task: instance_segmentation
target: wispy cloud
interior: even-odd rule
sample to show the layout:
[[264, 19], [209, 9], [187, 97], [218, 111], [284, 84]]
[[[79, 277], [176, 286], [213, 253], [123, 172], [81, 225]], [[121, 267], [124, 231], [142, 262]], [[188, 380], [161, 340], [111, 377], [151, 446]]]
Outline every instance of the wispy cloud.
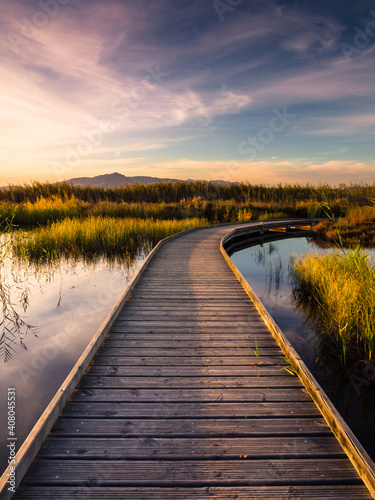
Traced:
[[[99, 127], [106, 130], [80, 165], [80, 169], [104, 155], [112, 155], [115, 161], [137, 150], [153, 164], [158, 164], [161, 150], [167, 159], [186, 157], [183, 137], [188, 137], [192, 160], [202, 151], [202, 161], [207, 167], [207, 158], [219, 163], [222, 155], [235, 158], [236, 149], [243, 136], [259, 129], [268, 121], [274, 107], [288, 106], [289, 111], [298, 114], [298, 121], [280, 139], [284, 145], [283, 150], [294, 149], [302, 139], [312, 141], [316, 157], [321, 151], [320, 138], [332, 140], [331, 146], [324, 144], [324, 151], [340, 149], [334, 141], [347, 138], [351, 166], [365, 159], [356, 157], [360, 144], [373, 142], [374, 104], [373, 77], [374, 47], [369, 47], [349, 63], [343, 57], [339, 44], [370, 10], [370, 2], [364, 0], [362, 15], [358, 6], [337, 3], [287, 2], [271, 0], [244, 2], [221, 24], [210, 2], [145, 1], [137, 3], [110, 0], [104, 3], [98, 0], [67, 3], [41, 27], [33, 26], [33, 20], [40, 7], [38, 3], [14, 0], [3, 11], [0, 23], [3, 39], [0, 49], [0, 69], [2, 118], [0, 122], [2, 169], [5, 178], [10, 165], [17, 166], [19, 175], [30, 176], [30, 163], [35, 167], [40, 162], [41, 176], [53, 175], [52, 163], [65, 161], [67, 151], [74, 149]], [[287, 176], [288, 167], [292, 175], [320, 175], [320, 169], [296, 170], [286, 161], [279, 175]], [[366, 171], [353, 167], [356, 174], [367, 176]]]
[[[329, 183], [337, 186], [340, 182], [350, 183], [358, 183], [360, 178], [363, 182], [373, 183], [375, 164], [346, 161], [331, 161], [320, 163], [314, 163], [309, 161], [289, 160], [281, 161], [277, 159], [271, 161], [243, 162], [235, 162], [213, 161], [209, 162], [181, 159], [173, 162], [161, 162], [151, 163], [147, 161], [144, 165], [144, 175], [153, 175], [157, 172], [162, 172], [164, 176], [181, 178], [181, 176], [199, 179], [203, 178], [211, 180], [221, 179], [231, 181], [239, 180], [246, 182], [273, 185], [279, 183], [309, 183], [314, 184]], [[126, 172], [136, 171], [128, 168]]]

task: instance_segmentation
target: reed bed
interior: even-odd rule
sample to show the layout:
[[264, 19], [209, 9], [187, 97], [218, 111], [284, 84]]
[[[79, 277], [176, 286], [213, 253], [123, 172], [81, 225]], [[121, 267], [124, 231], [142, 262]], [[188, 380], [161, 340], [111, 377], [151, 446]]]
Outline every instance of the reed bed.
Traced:
[[370, 205], [357, 205], [347, 207], [345, 216], [337, 219], [333, 215], [332, 211], [328, 211], [329, 220], [322, 222], [318, 225], [313, 229], [322, 237], [332, 241], [340, 247], [353, 248], [358, 245], [369, 248], [375, 247], [375, 207], [373, 203]]
[[339, 250], [319, 256], [309, 254], [293, 259], [291, 270], [292, 277], [294, 281], [294, 296], [298, 305], [303, 311], [308, 319], [319, 331], [325, 344], [333, 348], [340, 357], [344, 366], [348, 360], [358, 360], [364, 357], [369, 360], [373, 359], [375, 346], [375, 260], [369, 257], [364, 250], [358, 249], [345, 251]]
[[200, 226], [207, 225], [207, 220], [195, 218], [181, 221], [173, 220], [164, 221], [149, 219], [132, 218], [120, 219], [108, 217], [90, 217], [83, 220], [66, 218], [62, 221], [28, 232], [20, 232], [14, 241], [13, 248], [15, 255], [26, 259], [32, 262], [45, 261], [62, 257], [70, 257], [77, 258], [82, 257], [87, 260], [95, 259], [96, 257], [119, 258], [130, 260], [136, 256], [138, 252], [148, 251], [162, 239], [175, 233], [188, 229]]
[[66, 218], [75, 218], [84, 219], [92, 216], [99, 217], [159, 219], [166, 220], [177, 219], [181, 220], [194, 217], [207, 219], [210, 223], [237, 222], [259, 219], [263, 220], [287, 217], [304, 217], [309, 216], [316, 217], [324, 215], [320, 204], [316, 202], [298, 202], [294, 206], [283, 203], [281, 207], [276, 203], [254, 202], [239, 202], [235, 200], [215, 200], [211, 201], [198, 197], [173, 203], [161, 202], [157, 203], [119, 202], [108, 201], [88, 202], [74, 198], [64, 199], [56, 197], [50, 198], [40, 198], [35, 202], [27, 201], [16, 204], [5, 202], [0, 202], [0, 222], [11, 218], [14, 225], [24, 229], [34, 228], [48, 225], [53, 222], [61, 221]]
[[109, 188], [82, 186], [74, 186], [68, 182], [55, 184], [34, 182], [20, 186], [10, 186], [6, 188], [0, 189], [0, 200], [9, 203], [21, 203], [27, 201], [35, 202], [41, 198], [50, 198], [54, 196], [65, 200], [73, 197], [83, 201], [96, 203], [100, 201], [151, 203], [176, 203], [196, 197], [201, 197], [207, 201], [220, 200], [235, 200], [239, 202], [249, 202], [272, 203], [292, 205], [301, 202], [320, 202], [327, 198], [335, 205], [363, 204], [364, 200], [375, 197], [375, 184], [341, 184], [335, 187], [326, 184], [317, 186], [307, 184], [307, 185], [289, 184], [273, 186], [245, 183], [235, 183], [229, 184], [203, 181], [181, 182], [161, 182], [145, 185], [141, 184], [129, 185], [116, 188]]

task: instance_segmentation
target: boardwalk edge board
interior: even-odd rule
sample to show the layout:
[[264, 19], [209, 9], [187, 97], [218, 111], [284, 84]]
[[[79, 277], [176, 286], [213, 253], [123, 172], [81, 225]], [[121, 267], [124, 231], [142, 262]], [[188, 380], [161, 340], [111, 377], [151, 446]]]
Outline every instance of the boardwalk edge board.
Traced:
[[[264, 234], [259, 223], [257, 231], [253, 225], [250, 229], [245, 228], [235, 229], [221, 239], [220, 249], [226, 261], [237, 277], [259, 312], [270, 331], [301, 380], [310, 395], [325, 419], [337, 439], [371, 494], [375, 499], [375, 465], [357, 438], [341, 416], [298, 354], [255, 293], [236, 266], [230, 258], [225, 248], [230, 245], [230, 240], [239, 236], [245, 237], [254, 233], [254, 238], [259, 239], [259, 234]], [[293, 221], [298, 225], [303, 222]], [[290, 226], [292, 222], [287, 221], [287, 225]], [[266, 229], [266, 224], [263, 225], [264, 229]]]
[[[82, 354], [29, 434], [18, 451], [13, 461], [4, 472], [0, 479], [0, 496], [1, 500], [8, 500], [13, 496], [13, 492], [9, 491], [9, 479], [11, 475], [15, 478], [15, 489], [18, 487], [31, 464], [53, 426], [94, 356], [98, 349], [126, 302], [130, 297], [134, 288], [148, 265], [162, 245], [184, 234], [195, 231], [199, 229], [206, 229], [213, 226], [198, 226], [172, 235], [158, 242], [158, 243], [149, 254], [136, 273], [119, 299]], [[221, 225], [229, 225], [233, 226], [233, 223]]]

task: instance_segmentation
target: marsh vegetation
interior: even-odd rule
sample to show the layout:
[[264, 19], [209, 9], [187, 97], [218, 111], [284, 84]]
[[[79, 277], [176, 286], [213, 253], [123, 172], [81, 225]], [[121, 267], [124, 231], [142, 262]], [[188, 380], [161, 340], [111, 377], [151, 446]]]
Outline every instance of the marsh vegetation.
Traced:
[[[327, 217], [327, 199], [331, 218], [316, 225], [316, 233], [324, 241], [338, 242], [342, 251], [327, 258], [305, 256], [294, 262], [294, 279], [296, 286], [296, 295], [307, 316], [339, 350], [343, 363], [354, 351], [371, 359], [373, 355], [373, 325], [374, 306], [370, 300], [373, 293], [373, 264], [360, 250], [344, 251], [343, 246], [375, 246], [375, 208], [372, 202], [375, 197], [375, 185], [306, 186], [288, 185], [271, 187], [241, 183], [226, 184], [198, 181], [134, 185], [111, 189], [73, 186], [66, 183], [55, 184], [37, 183], [21, 186], [13, 186], [0, 190], [0, 222], [8, 233], [12, 221], [13, 234], [10, 249], [12, 256], [25, 264], [51, 262], [64, 258], [94, 260], [102, 257], [130, 262], [140, 252], [147, 252], [163, 238], [179, 231], [208, 224], [293, 217]], [[7, 298], [4, 294], [0, 299], [5, 303]], [[18, 298], [25, 303], [25, 294]], [[281, 278], [276, 272], [276, 281]]]
[[343, 368], [360, 362], [369, 363], [374, 358], [375, 338], [375, 259], [369, 256], [364, 247], [375, 247], [374, 235], [375, 208], [370, 198], [371, 206], [350, 206], [346, 211], [346, 216], [337, 218], [328, 199], [322, 204], [328, 218], [314, 229], [319, 236], [333, 243], [334, 251], [318, 256], [309, 254], [292, 259], [291, 273], [294, 283], [293, 290], [295, 301], [309, 322], [314, 325], [323, 341], [323, 345], [329, 348], [331, 357], [339, 358]]
[[229, 222], [286, 217], [325, 217], [323, 203], [328, 198], [336, 216], [345, 215], [348, 210], [360, 210], [370, 204], [369, 199], [375, 197], [375, 185], [341, 185], [335, 188], [325, 185], [317, 187], [312, 186], [288, 185], [271, 187], [241, 183], [227, 185], [211, 182], [197, 181], [193, 182], [160, 183], [147, 185], [136, 185], [110, 189], [73, 186], [65, 183], [58, 184], [38, 183], [22, 186], [13, 186], [0, 190], [0, 213], [3, 217], [13, 217], [14, 224], [22, 228], [27, 229], [43, 226], [68, 218], [106, 217], [121, 218], [126, 217], [159, 220], [198, 218], [206, 219], [210, 223]]
[[303, 312], [308, 321], [316, 328], [325, 344], [330, 346], [334, 353], [344, 367], [348, 362], [357, 362], [362, 359], [372, 360], [374, 356], [375, 340], [374, 330], [375, 320], [375, 260], [367, 255], [366, 251], [358, 249], [343, 251], [337, 250], [321, 255], [315, 255], [309, 254], [294, 258], [291, 268], [294, 283], [293, 288], [294, 298], [298, 306]]
[[77, 258], [82, 257], [86, 260], [91, 260], [103, 256], [109, 259], [113, 258], [122, 259], [130, 262], [140, 252], [148, 251], [162, 239], [178, 232], [207, 224], [206, 220], [194, 218], [183, 220], [158, 220], [135, 218], [96, 217], [92, 216], [84, 219], [68, 218], [31, 231], [19, 233], [13, 242], [13, 250], [16, 256], [34, 262], [48, 261], [65, 257]]

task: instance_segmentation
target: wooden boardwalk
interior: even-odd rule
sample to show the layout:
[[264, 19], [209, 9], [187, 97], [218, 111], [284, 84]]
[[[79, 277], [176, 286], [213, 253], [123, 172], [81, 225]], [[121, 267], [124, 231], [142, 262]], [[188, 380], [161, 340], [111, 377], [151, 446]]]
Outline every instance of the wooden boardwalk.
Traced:
[[185, 234], [161, 247], [140, 279], [130, 299], [124, 307], [30, 468], [13, 499], [48, 499], [186, 500], [195, 499], [326, 499], [370, 499], [369, 493], [298, 378], [288, 373], [280, 350], [248, 296], [220, 253], [219, 242], [229, 229], [220, 227]]

